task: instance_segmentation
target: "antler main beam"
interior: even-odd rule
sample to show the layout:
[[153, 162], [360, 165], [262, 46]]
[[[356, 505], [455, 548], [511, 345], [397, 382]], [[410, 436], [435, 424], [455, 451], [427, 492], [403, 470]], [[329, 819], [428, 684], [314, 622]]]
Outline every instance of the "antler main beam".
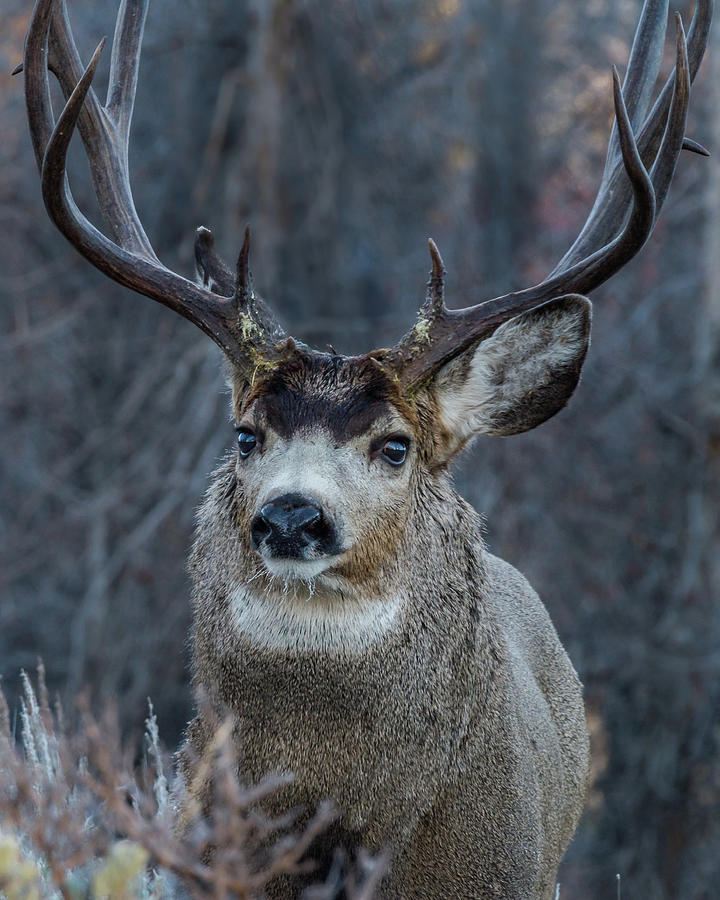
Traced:
[[[91, 85], [105, 40], [100, 43], [87, 67], [83, 69], [70, 28], [64, 0], [37, 0], [27, 35], [23, 65], [26, 99], [31, 137], [41, 176], [43, 198], [51, 219], [76, 249], [100, 270], [118, 282], [169, 307], [197, 325], [216, 342], [235, 365], [252, 370], [287, 351], [281, 345], [286, 337], [259, 297], [238, 287], [217, 293], [168, 270], [156, 257], [135, 209], [129, 179], [128, 144], [135, 95], [147, 0], [123, 0], [119, 9], [113, 43], [107, 104], [102, 107]], [[100, 209], [112, 239], [105, 236], [79, 210], [70, 191], [66, 170], [67, 149], [77, 127], [83, 140]], [[67, 100], [56, 122], [50, 95], [48, 72], [55, 74]], [[243, 248], [245, 279], [247, 275], [248, 234]], [[212, 235], [203, 229], [205, 244]]]
[[502, 322], [567, 294], [588, 294], [613, 275], [638, 253], [653, 230], [663, 204], [683, 146], [702, 154], [708, 151], [684, 137], [691, 87], [705, 50], [712, 13], [712, 0], [698, 0], [687, 43], [680, 15], [676, 15], [676, 64], [650, 113], [646, 116], [662, 53], [668, 0], [646, 0], [636, 32], [624, 86], [613, 68], [615, 123], [610, 141], [605, 171], [593, 209], [572, 247], [544, 281], [528, 289], [498, 297], [466, 309], [452, 310], [436, 300], [443, 294], [437, 283], [437, 248], [431, 245], [433, 264], [430, 293], [411, 332], [382, 359], [396, 370], [408, 390], [430, 378], [442, 365], [494, 331]]

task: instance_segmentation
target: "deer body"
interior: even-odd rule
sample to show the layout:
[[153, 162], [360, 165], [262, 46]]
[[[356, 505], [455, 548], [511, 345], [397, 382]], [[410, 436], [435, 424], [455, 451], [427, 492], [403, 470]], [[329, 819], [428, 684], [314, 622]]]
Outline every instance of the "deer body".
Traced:
[[[234, 273], [218, 258], [210, 230], [198, 228], [195, 246], [198, 284], [164, 267], [156, 256], [134, 209], [128, 169], [128, 143], [147, 0], [122, 0], [114, 40], [107, 101], [103, 107], [91, 86], [103, 44], [84, 69], [72, 37], [64, 0], [37, 0], [26, 40], [23, 68], [30, 131], [48, 213], [61, 232], [92, 264], [120, 283], [164, 304], [199, 326], [223, 350], [231, 381], [238, 447], [217, 472], [201, 512], [192, 559], [195, 680], [215, 709], [233, 712], [240, 776], [249, 783], [271, 772], [292, 772], [296, 780], [279, 796], [277, 809], [334, 798], [342, 814], [330, 844], [393, 850], [392, 869], [382, 889], [386, 897], [550, 898], [559, 862], [580, 817], [589, 762], [580, 684], [540, 600], [516, 570], [485, 552], [478, 515], [452, 489], [448, 472], [453, 458], [478, 433], [504, 437], [536, 427], [564, 407], [577, 385], [589, 341], [590, 303], [584, 296], [608, 279], [641, 249], [654, 227], [683, 148], [707, 153], [685, 135], [690, 89], [705, 51], [712, 12], [712, 0], [698, 0], [687, 38], [676, 15], [676, 63], [653, 105], [650, 101], [662, 56], [668, 0], [645, 0], [623, 84], [614, 72], [615, 126], [596, 202], [572, 247], [542, 283], [460, 310], [444, 303], [444, 266], [431, 240], [432, 269], [425, 302], [412, 329], [392, 348], [346, 357], [314, 351], [290, 338], [254, 289], [248, 265], [248, 231]], [[82, 138], [109, 238], [89, 223], [72, 198], [66, 171], [67, 150], [76, 126]], [[190, 794], [204, 800], [207, 782], [194, 777], [194, 761], [207, 745], [211, 724], [202, 710], [192, 723], [180, 759]], [[66, 102], [56, 119], [48, 74], [56, 75]], [[275, 897], [296, 896], [299, 882], [276, 884]]]
[[[388, 897], [551, 897], [556, 869], [582, 812], [588, 761], [588, 746], [580, 684], [539, 599], [519, 573], [483, 549], [478, 516], [445, 483], [436, 500], [448, 532], [462, 526], [462, 539], [449, 545], [425, 522], [414, 523], [415, 548], [403, 547], [397, 572], [387, 572], [387, 595], [376, 602], [396, 601], [394, 618], [358, 646], [347, 623], [337, 623], [339, 633], [328, 648], [322, 620], [315, 622], [304, 598], [268, 596], [255, 587], [262, 603], [300, 606], [306, 633], [294, 648], [292, 636], [255, 633], [249, 637], [231, 626], [253, 585], [238, 590], [228, 538], [233, 532], [227, 498], [234, 475], [232, 464], [219, 471], [200, 515], [211, 527], [200, 531], [192, 556], [195, 619], [194, 662], [196, 680], [236, 716], [240, 767], [250, 783], [273, 771], [294, 773], [294, 782], [278, 799], [285, 809], [299, 804], [311, 809], [327, 796], [335, 799], [341, 811], [339, 839], [351, 848], [394, 849]], [[202, 754], [213, 727], [197, 718], [189, 728], [193, 754]]]
[[[206, 694], [236, 717], [240, 770], [251, 783], [268, 772], [292, 772], [295, 781], [278, 797], [278, 811], [299, 805], [312, 810], [323, 798], [333, 797], [341, 812], [335, 839], [349, 848], [392, 849], [393, 863], [383, 897], [551, 897], [556, 869], [582, 811], [588, 762], [587, 738], [580, 684], [538, 597], [519, 573], [484, 550], [479, 515], [453, 490], [445, 468], [435, 471], [419, 462], [412, 472], [406, 505], [368, 537], [361, 568], [336, 566], [309, 586], [256, 576], [256, 556], [248, 543], [247, 510], [254, 502], [242, 480], [251, 474], [232, 457], [218, 471], [201, 511], [190, 567], [194, 585], [194, 677]], [[200, 716], [191, 724], [185, 757], [188, 783], [193, 776], [189, 759], [201, 757], [214, 728]], [[317, 482], [323, 467], [323, 426], [307, 428], [315, 453]], [[437, 437], [428, 435], [416, 456], [435, 458]], [[331, 506], [332, 483], [317, 500]], [[280, 884], [278, 896], [294, 896], [289, 886]], [[427, 408], [418, 411], [421, 421], [434, 414]]]

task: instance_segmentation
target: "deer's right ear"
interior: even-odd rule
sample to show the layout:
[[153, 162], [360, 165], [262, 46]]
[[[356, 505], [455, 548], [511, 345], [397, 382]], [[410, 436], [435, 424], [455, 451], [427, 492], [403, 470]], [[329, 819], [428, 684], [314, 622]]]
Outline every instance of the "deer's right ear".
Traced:
[[591, 303], [580, 295], [566, 295], [503, 323], [492, 335], [444, 366], [434, 379], [431, 388], [438, 406], [442, 429], [449, 437], [452, 452], [459, 449], [476, 433], [505, 436], [532, 429], [552, 416], [565, 406], [576, 387], [589, 344], [591, 317]]

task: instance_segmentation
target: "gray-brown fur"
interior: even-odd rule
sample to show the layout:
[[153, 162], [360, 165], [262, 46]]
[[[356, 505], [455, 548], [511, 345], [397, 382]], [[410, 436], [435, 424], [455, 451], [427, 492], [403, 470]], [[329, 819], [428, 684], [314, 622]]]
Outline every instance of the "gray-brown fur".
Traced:
[[[548, 898], [552, 896], [556, 870], [582, 811], [587, 769], [587, 739], [580, 685], [541, 602], [519, 573], [484, 550], [479, 515], [453, 491], [447, 471], [448, 452], [441, 422], [443, 393], [430, 385], [408, 404], [392, 381], [366, 360], [337, 360], [311, 355], [257, 383], [250, 394], [235, 399], [237, 416], [262, 415], [273, 397], [296, 394], [296, 403], [319, 412], [318, 398], [327, 397], [326, 412], [331, 419], [349, 395], [361, 410], [388, 403], [402, 416], [416, 444], [404, 499], [374, 520], [362, 543], [335, 567], [334, 587], [323, 588], [321, 576], [310, 601], [277, 583], [254, 579], [258, 564], [246, 537], [253, 501], [252, 471], [230, 456], [218, 470], [199, 515], [197, 536], [190, 563], [193, 586], [195, 680], [219, 710], [227, 708], [237, 717], [236, 739], [242, 777], [251, 783], [271, 771], [293, 772], [296, 780], [278, 796], [276, 812], [299, 804], [310, 809], [327, 796], [336, 800], [342, 815], [332, 837], [349, 848], [392, 849], [393, 861], [381, 897], [456, 897]], [[320, 609], [354, 602], [355, 592], [380, 605], [402, 597], [393, 625], [368, 646], [357, 648], [350, 633], [345, 642], [308, 647], [304, 639], [294, 643], [290, 618], [283, 644], [264, 646], [235, 626], [237, 586], [263, 594], [274, 611], [285, 603]], [[202, 752], [211, 730], [201, 713], [191, 724], [181, 762], [191, 780], [191, 759]], [[338, 442], [337, 428], [320, 417], [307, 424], [307, 433], [327, 432]], [[275, 897], [297, 897], [302, 882], [277, 884]]]

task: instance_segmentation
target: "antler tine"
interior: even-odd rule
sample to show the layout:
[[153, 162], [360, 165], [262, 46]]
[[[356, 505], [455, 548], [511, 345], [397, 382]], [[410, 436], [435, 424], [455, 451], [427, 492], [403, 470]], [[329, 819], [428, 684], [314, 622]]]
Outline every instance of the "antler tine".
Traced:
[[110, 76], [105, 109], [114, 122], [118, 133], [122, 138], [123, 149], [127, 152], [130, 126], [134, 107], [143, 34], [148, 8], [148, 0], [122, 0], [117, 16], [111, 56]]
[[205, 287], [224, 297], [231, 297], [235, 294], [236, 277], [218, 254], [215, 247], [214, 234], [207, 228], [201, 225], [196, 231], [194, 250], [197, 273]]
[[621, 88], [617, 71], [613, 66], [614, 103], [618, 133], [624, 167], [632, 185], [633, 193], [633, 207], [629, 218], [622, 232], [610, 243], [562, 274], [555, 285], [552, 279], [542, 285], [552, 293], [556, 291], [586, 293], [615, 272], [639, 251], [651, 233], [655, 220], [656, 205], [653, 184], [640, 156]]
[[656, 82], [662, 59], [668, 9], [668, 0], [649, 0], [643, 6], [634, 36], [623, 84], [623, 94], [633, 130], [638, 130], [650, 103], [653, 88]]
[[17, 72], [24, 71], [26, 103], [30, 135], [38, 167], [41, 171], [45, 151], [54, 127], [54, 123], [48, 75], [48, 34], [51, 12], [51, 0], [37, 0], [27, 33], [22, 71], [18, 66]]
[[[113, 43], [109, 89], [106, 107], [102, 107], [94, 91], [90, 90], [80, 114], [78, 128], [86, 150], [95, 191], [103, 218], [115, 241], [124, 248], [153, 260], [157, 258], [136, 212], [130, 184], [128, 160], [129, 129], [133, 110], [141, 43], [149, 0], [123, 0], [118, 12]], [[53, 5], [50, 29], [48, 66], [59, 81], [66, 101], [82, 74], [83, 68], [69, 22], [65, 0], [57, 0]]]
[[244, 238], [238, 258], [237, 267], [237, 275], [235, 292], [239, 308], [243, 310], [250, 309], [254, 301], [254, 294], [252, 282], [252, 278], [249, 267], [250, 230], [248, 225], [245, 227]]
[[428, 241], [432, 265], [430, 276], [427, 285], [428, 289], [426, 301], [426, 307], [430, 315], [436, 315], [442, 311], [444, 307], [444, 282], [446, 271], [443, 261], [437, 246], [434, 240], [431, 237]]
[[[626, 178], [623, 163], [618, 157], [614, 140], [616, 132], [614, 127], [604, 173], [595, 203], [585, 224], [571, 247], [553, 270], [550, 277], [569, 268], [608, 242], [624, 219], [631, 201], [631, 188]], [[636, 141], [645, 166], [649, 169], [655, 160], [663, 135], [668, 114], [675, 90], [675, 71], [673, 70], [639, 131]], [[703, 57], [707, 42], [713, 9], [713, 0], [698, 0], [688, 33], [687, 50], [690, 84], [694, 81]], [[701, 146], [686, 138], [684, 142], [684, 149], [707, 154]], [[651, 3], [645, 3], [638, 31], [651, 7]], [[658, 23], [663, 25], [663, 37], [665, 16], [655, 11]], [[647, 83], [651, 88], [655, 81], [648, 78]], [[638, 44], [637, 33], [632, 52]]]
[[651, 170], [651, 175], [655, 196], [656, 208], [655, 219], [659, 215], [673, 177], [683, 145], [691, 89], [689, 65], [685, 35], [680, 14], [676, 13], [676, 58], [674, 89], [666, 126], [661, 144]]
[[[649, 166], [659, 146], [674, 93], [676, 72], [675, 68], [665, 82], [638, 136], [638, 145], [645, 164]], [[694, 82], [706, 50], [713, 13], [714, 0], [698, 0], [691, 22], [687, 37], [686, 46], [690, 85]], [[686, 138], [688, 145], [685, 149], [695, 149], [696, 143]]]
[[[668, 0], [649, 0], [643, 6], [634, 37], [623, 83], [622, 91], [631, 124], [635, 132], [639, 132], [643, 123], [657, 78], [662, 58], [666, 32], [666, 24], [668, 8]], [[610, 175], [621, 160], [621, 152], [616, 127], [613, 123], [600, 192]]]
[[236, 278], [234, 290], [235, 300], [239, 313], [249, 315], [277, 342], [284, 340], [287, 336], [270, 309], [255, 292], [249, 264], [250, 236], [250, 228], [246, 225], [243, 243], [239, 252], [236, 270]]
[[709, 157], [711, 154], [705, 147], [698, 142], [686, 137], [683, 140], [682, 149], [692, 152], [705, 157]]

